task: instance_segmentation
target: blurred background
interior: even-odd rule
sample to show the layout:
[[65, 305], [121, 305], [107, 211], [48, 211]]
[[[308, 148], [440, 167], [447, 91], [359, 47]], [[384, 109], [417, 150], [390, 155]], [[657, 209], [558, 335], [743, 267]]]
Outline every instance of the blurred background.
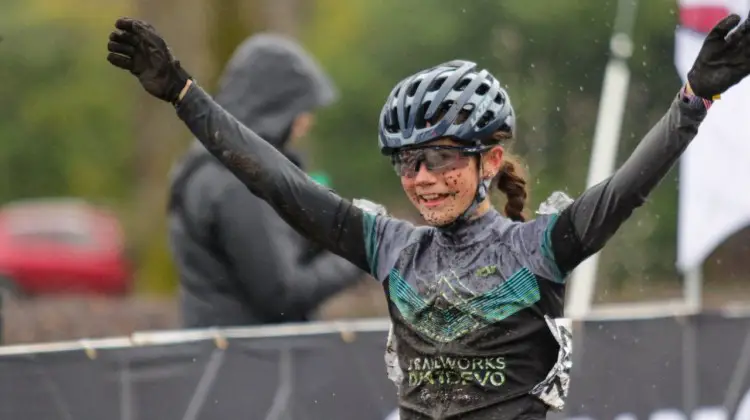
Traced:
[[[171, 107], [146, 95], [133, 77], [112, 67], [105, 59], [107, 38], [116, 17], [127, 15], [150, 21], [164, 37], [178, 58], [204, 88], [213, 91], [219, 73], [237, 45], [250, 34], [267, 29], [290, 35], [303, 44], [331, 75], [341, 94], [340, 102], [319, 112], [313, 132], [301, 146], [314, 171], [325, 174], [336, 192], [348, 198], [364, 197], [384, 204], [393, 214], [418, 222], [387, 159], [377, 151], [377, 118], [383, 101], [396, 81], [422, 68], [456, 58], [473, 60], [494, 72], [507, 87], [518, 113], [519, 127], [515, 150], [529, 166], [532, 210], [556, 189], [575, 197], [585, 186], [617, 2], [600, 0], [569, 0], [557, 2], [538, 0], [469, 1], [427, 0], [160, 0], [103, 1], [83, 0], [4, 0], [0, 20], [0, 200], [0, 287], [5, 295], [3, 339], [5, 344], [49, 341], [128, 334], [134, 330], [175, 328], [178, 324], [176, 297], [177, 276], [167, 247], [166, 206], [169, 173], [175, 159], [187, 149], [191, 136]], [[676, 167], [601, 253], [594, 302], [650, 301], [682, 296], [682, 278], [675, 265], [676, 257], [679, 172]], [[617, 160], [619, 165], [666, 110], [682, 83], [674, 67], [675, 31], [679, 16], [675, 0], [640, 1], [635, 19], [630, 83]], [[704, 264], [704, 304], [709, 307], [748, 298], [750, 230], [740, 230], [715, 250]], [[373, 281], [338, 295], [318, 310], [323, 319], [382, 316], [386, 314], [381, 287]], [[746, 182], [729, 181], [739, 194], [747, 194]]]

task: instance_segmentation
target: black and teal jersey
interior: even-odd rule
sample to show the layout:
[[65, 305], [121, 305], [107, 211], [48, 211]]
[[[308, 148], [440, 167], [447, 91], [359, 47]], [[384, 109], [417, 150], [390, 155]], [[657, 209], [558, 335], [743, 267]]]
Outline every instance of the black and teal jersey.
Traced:
[[303, 235], [357, 265], [382, 283], [393, 324], [391, 347], [395, 349], [401, 419], [544, 420], [548, 409], [563, 407], [567, 386], [566, 369], [570, 368], [568, 330], [558, 322], [562, 314], [567, 274], [589, 256], [599, 251], [667, 173], [695, 135], [707, 111], [702, 102], [677, 96], [662, 119], [651, 129], [632, 154], [614, 174], [555, 211], [545, 212], [529, 222], [513, 222], [494, 211], [452, 229], [419, 227], [381, 213], [364, 201], [355, 204], [316, 182], [274, 148], [216, 104], [199, 86], [193, 84], [177, 107], [178, 114], [205, 147], [256, 195], [266, 201], [285, 221]]
[[[558, 214], [544, 215], [528, 223], [513, 222], [492, 210], [482, 216], [451, 230], [415, 226], [400, 220], [368, 213], [366, 235], [371, 271], [383, 284], [393, 325], [392, 331], [400, 373], [397, 380], [402, 410], [401, 418], [449, 418], [460, 415], [464, 418], [518, 418], [522, 413], [543, 418], [548, 405], [561, 406], [567, 392], [570, 346], [561, 346], [554, 334], [562, 332], [561, 340], [570, 340], [569, 331], [558, 323], [564, 312], [565, 275], [554, 260], [551, 237]], [[558, 370], [546, 384], [541, 384], [559, 361]], [[541, 383], [537, 396], [530, 392]]]

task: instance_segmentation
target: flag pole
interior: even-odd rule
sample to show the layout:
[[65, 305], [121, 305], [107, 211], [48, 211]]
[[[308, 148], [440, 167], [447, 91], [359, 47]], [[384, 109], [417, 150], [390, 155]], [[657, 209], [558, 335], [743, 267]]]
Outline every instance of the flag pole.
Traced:
[[[589, 165], [587, 188], [597, 184], [610, 176], [614, 172], [621, 131], [621, 127], [626, 104], [630, 78], [630, 72], [626, 61], [631, 57], [633, 48], [631, 35], [633, 31], [638, 3], [637, 0], [619, 0], [615, 20], [614, 29], [610, 41], [610, 58], [605, 71], [599, 106], [593, 145]], [[599, 257], [598, 253], [588, 258], [573, 272], [570, 292], [567, 294], [566, 317], [578, 320], [586, 316], [590, 310], [593, 301]]]

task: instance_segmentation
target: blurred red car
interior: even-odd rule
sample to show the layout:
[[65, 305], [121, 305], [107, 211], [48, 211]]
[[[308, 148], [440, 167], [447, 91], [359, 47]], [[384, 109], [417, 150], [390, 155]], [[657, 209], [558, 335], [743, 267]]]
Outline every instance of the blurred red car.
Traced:
[[126, 256], [124, 235], [119, 220], [111, 213], [100, 207], [75, 199], [50, 199], [13, 202], [0, 208], [0, 290], [14, 294], [28, 296], [65, 293], [125, 294], [130, 288], [130, 275]]

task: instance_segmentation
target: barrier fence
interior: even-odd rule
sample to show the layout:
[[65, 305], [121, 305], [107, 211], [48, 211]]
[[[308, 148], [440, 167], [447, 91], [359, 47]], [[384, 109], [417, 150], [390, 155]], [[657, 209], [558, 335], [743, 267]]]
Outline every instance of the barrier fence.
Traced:
[[627, 319], [584, 322], [576, 339], [570, 392], [566, 416], [549, 416], [553, 419], [637, 420], [750, 420], [750, 314], [705, 313], [694, 315], [637, 319]]
[[[295, 419], [341, 419], [384, 420], [396, 407], [395, 387], [386, 378], [383, 355], [388, 325], [387, 319], [239, 329], [138, 333], [128, 337], [66, 343], [0, 347], [0, 419], [47, 420], [58, 419], [93, 420], [110, 419], [133, 420]], [[550, 420], [574, 419], [611, 420], [750, 420], [750, 318], [749, 314], [705, 313], [696, 315], [649, 317], [638, 319], [591, 319], [574, 327], [575, 347], [570, 396], [566, 414], [550, 414]]]

